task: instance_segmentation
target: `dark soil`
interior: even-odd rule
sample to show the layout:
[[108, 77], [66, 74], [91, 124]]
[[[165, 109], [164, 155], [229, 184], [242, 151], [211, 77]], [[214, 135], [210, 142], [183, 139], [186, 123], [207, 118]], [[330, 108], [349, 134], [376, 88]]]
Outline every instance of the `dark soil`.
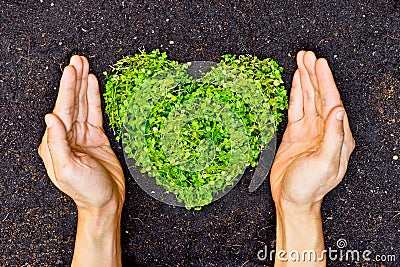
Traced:
[[[71, 262], [77, 215], [72, 201], [53, 186], [36, 151], [45, 127], [43, 117], [52, 110], [62, 69], [73, 54], [78, 53], [89, 57], [92, 72], [100, 77], [102, 88], [104, 84], [103, 72], [124, 55], [132, 54], [143, 48], [148, 51], [157, 48], [167, 51], [171, 58], [183, 62], [194, 60], [217, 60], [223, 53], [252, 54], [262, 57], [274, 57], [285, 69], [284, 79], [289, 89], [295, 66], [295, 53], [302, 49], [310, 49], [330, 62], [347, 111], [357, 145], [343, 182], [325, 198], [323, 209], [323, 217], [326, 245], [335, 249], [337, 239], [344, 238], [348, 243], [347, 248], [362, 251], [368, 249], [374, 254], [396, 255], [396, 262], [332, 260], [328, 266], [400, 266], [400, 160], [394, 160], [393, 155], [400, 155], [399, 133], [400, 113], [400, 10], [398, 1], [339, 1], [248, 1], [115, 1], [32, 1], [0, 0], [0, 167], [2, 171], [0, 182], [0, 266], [66, 266]], [[127, 176], [127, 196], [122, 222], [123, 258], [126, 266], [272, 266], [272, 261], [257, 261], [257, 252], [266, 246], [271, 250], [275, 243], [275, 216], [268, 183], [264, 183], [255, 193], [247, 193], [251, 172], [225, 197], [199, 211], [190, 211], [165, 205], [148, 196], [137, 186], [124, 165]], [[121, 146], [113, 140], [113, 147], [123, 163]], [[108, 136], [112, 139], [113, 134], [105, 121]], [[280, 137], [285, 126], [285, 122], [280, 125]]]

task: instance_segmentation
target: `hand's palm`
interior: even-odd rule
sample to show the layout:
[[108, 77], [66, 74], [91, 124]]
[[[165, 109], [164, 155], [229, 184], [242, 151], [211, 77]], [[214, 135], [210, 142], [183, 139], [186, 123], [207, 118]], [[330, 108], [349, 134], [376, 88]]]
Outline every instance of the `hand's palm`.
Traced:
[[111, 201], [119, 200], [123, 202], [125, 190], [123, 172], [119, 162], [111, 148], [108, 140], [102, 128], [102, 118], [97, 81], [93, 75], [88, 76], [88, 63], [84, 57], [82, 62], [79, 57], [72, 58], [76, 61], [74, 68], [67, 67], [62, 78], [59, 95], [54, 111], [51, 117], [54, 125], [46, 130], [42, 143], [39, 148], [39, 152], [43, 159], [50, 178], [57, 187], [72, 198], [79, 207], [96, 208], [101, 208]]
[[[297, 203], [309, 200], [317, 190], [321, 182], [320, 179], [314, 179], [315, 176], [319, 177], [321, 176], [310, 173], [320, 170], [313, 168], [313, 158], [319, 149], [323, 134], [324, 123], [318, 116], [314, 119], [305, 119], [288, 125], [275, 159], [273, 171], [271, 174], [271, 188], [274, 199], [279, 199], [282, 195], [282, 191], [285, 195], [283, 197]], [[309, 175], [303, 175], [306, 170]]]
[[354, 147], [354, 141], [352, 137], [346, 116], [341, 120], [335, 118], [341, 111], [345, 116], [343, 107], [331, 73], [325, 60], [316, 60], [315, 55], [309, 52], [299, 52], [298, 57], [299, 68], [294, 75], [289, 108], [289, 123], [284, 134], [282, 142], [278, 150], [271, 172], [271, 190], [275, 202], [283, 199], [299, 205], [306, 205], [321, 201], [324, 195], [337, 185], [343, 177], [347, 164], [348, 159]]
[[[74, 199], [79, 206], [102, 206], [113, 197], [113, 189], [118, 188], [123, 189], [123, 174], [118, 160], [110, 147], [109, 142], [102, 129], [89, 124], [75, 123], [72, 128], [68, 139], [71, 150], [71, 157], [73, 164], [69, 165], [70, 170], [65, 170], [66, 173], [74, 173], [75, 175], [70, 178], [67, 183], [57, 185], [61, 190], [70, 192], [74, 195]], [[85, 196], [80, 196], [80, 192], [85, 192]]]

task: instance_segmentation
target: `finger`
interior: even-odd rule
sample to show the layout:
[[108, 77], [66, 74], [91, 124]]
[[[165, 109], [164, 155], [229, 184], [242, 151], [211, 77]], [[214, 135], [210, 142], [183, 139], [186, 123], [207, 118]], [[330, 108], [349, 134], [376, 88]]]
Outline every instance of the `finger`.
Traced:
[[344, 119], [344, 134], [345, 132], [344, 139], [344, 144], [346, 144], [346, 151], [341, 150], [343, 151], [342, 152], [346, 157], [347, 161], [348, 160], [355, 147], [355, 141], [352, 134], [350, 127], [348, 118], [347, 114], [345, 114]]
[[60, 86], [55, 106], [53, 112], [55, 114], [60, 118], [68, 132], [71, 129], [73, 120], [74, 108], [74, 95], [76, 84], [76, 69], [72, 66], [67, 66], [64, 70], [60, 83]]
[[314, 92], [315, 106], [318, 114], [321, 114], [321, 100], [320, 93], [317, 80], [316, 75], [315, 67], [317, 59], [315, 55], [312, 51], [307, 51], [304, 56], [304, 64], [307, 71], [313, 88], [314, 88]]
[[339, 166], [341, 156], [342, 148], [344, 141], [344, 120], [345, 112], [343, 107], [340, 106], [333, 109], [325, 122], [324, 137], [323, 137], [319, 153], [325, 161], [330, 163], [334, 166]]
[[82, 82], [83, 70], [83, 63], [81, 57], [77, 55], [75, 55], [71, 57], [70, 61], [70, 65], [72, 65], [76, 70], [76, 80], [74, 98], [74, 106], [73, 121], [74, 123], [77, 119], [79, 112], [79, 102], [81, 86]]
[[342, 105], [341, 98], [340, 100], [340, 95], [336, 86], [332, 73], [326, 60], [322, 58], [317, 60], [315, 70], [316, 68], [316, 75], [319, 89], [321, 96], [321, 106], [322, 112], [321, 117], [325, 120], [333, 107], [337, 106]]
[[100, 97], [99, 86], [98, 81], [95, 75], [91, 74], [90, 74], [88, 78], [88, 89], [87, 93], [88, 107], [89, 111], [88, 113], [88, 117], [87, 121], [91, 124], [98, 127], [102, 127], [102, 122], [103, 124], [102, 117], [101, 102]]
[[46, 130], [41, 143], [38, 149], [38, 152], [44, 163], [48, 175], [53, 183], [56, 183], [55, 179], [54, 170], [53, 168], [51, 156], [47, 145], [47, 130]]
[[81, 86], [79, 93], [79, 112], [77, 117], [77, 121], [81, 122], [85, 122], [87, 120], [88, 112], [88, 102], [87, 95], [88, 83], [89, 67], [89, 63], [86, 57], [81, 56], [81, 61], [83, 65], [82, 75]]
[[355, 142], [351, 132], [348, 119], [347, 114], [345, 114], [344, 121], [344, 140], [341, 153], [340, 165], [340, 169], [338, 175], [338, 179], [340, 179], [341, 180], [344, 176], [346, 172], [349, 160], [352, 153], [355, 147]]
[[71, 158], [71, 150], [67, 139], [67, 135], [66, 130], [63, 123], [56, 115], [52, 114], [47, 114], [45, 117], [47, 128], [47, 144], [52, 162], [54, 173], [56, 178], [58, 173], [60, 173], [65, 166], [68, 166]]
[[304, 116], [308, 117], [314, 117], [318, 116], [317, 110], [315, 104], [315, 90], [311, 82], [310, 76], [304, 64], [304, 55], [307, 53], [304, 51], [300, 51], [297, 55], [297, 61], [298, 67], [300, 74], [300, 78], [303, 97]]
[[300, 75], [299, 70], [296, 70], [296, 71], [293, 77], [292, 86], [290, 93], [289, 107], [288, 114], [288, 118], [289, 122], [294, 122], [299, 120], [303, 118], [304, 117], [303, 102], [303, 98], [300, 79]]

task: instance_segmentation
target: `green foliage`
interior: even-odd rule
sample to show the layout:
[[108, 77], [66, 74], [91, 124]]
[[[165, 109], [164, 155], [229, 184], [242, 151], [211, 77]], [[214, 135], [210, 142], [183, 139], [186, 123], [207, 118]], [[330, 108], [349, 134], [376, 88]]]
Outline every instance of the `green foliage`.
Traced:
[[123, 119], [125, 115], [128, 101], [136, 91], [143, 83], [147, 79], [155, 73], [162, 70], [178, 65], [177, 61], [169, 60], [165, 52], [161, 53], [158, 49], [148, 53], [142, 51], [141, 53], [125, 57], [112, 66], [112, 70], [111, 73], [103, 72], [106, 77], [106, 89], [104, 96], [106, 107], [105, 111], [109, 119], [109, 125], [113, 128], [116, 133], [116, 140], [119, 141], [122, 133]]
[[283, 68], [278, 65], [277, 62], [270, 58], [268, 58], [261, 60], [254, 56], [248, 55], [242, 55], [238, 57], [228, 54], [222, 56], [221, 64], [223, 64], [239, 70], [248, 78], [254, 81], [258, 86], [267, 99], [269, 99], [268, 103], [273, 113], [276, 123], [278, 124], [282, 121], [283, 115], [282, 111], [288, 108], [287, 92], [283, 84], [282, 76]]
[[282, 69], [273, 59], [260, 60], [252, 56], [223, 55], [219, 64], [197, 81], [187, 74], [188, 64], [178, 65], [176, 61], [169, 60], [165, 54], [156, 50], [149, 54], [143, 53], [124, 58], [114, 65], [112, 74], [106, 74], [107, 83], [105, 97], [110, 124], [117, 133], [117, 141], [122, 135], [123, 126], [125, 151], [150, 177], [154, 177], [157, 183], [176, 195], [178, 200], [184, 202], [186, 207], [198, 209], [212, 201], [213, 196], [236, 182], [238, 175], [242, 174], [247, 166], [256, 166], [260, 152], [273, 136], [276, 127], [283, 117], [281, 111], [287, 108], [287, 98], [281, 77]]

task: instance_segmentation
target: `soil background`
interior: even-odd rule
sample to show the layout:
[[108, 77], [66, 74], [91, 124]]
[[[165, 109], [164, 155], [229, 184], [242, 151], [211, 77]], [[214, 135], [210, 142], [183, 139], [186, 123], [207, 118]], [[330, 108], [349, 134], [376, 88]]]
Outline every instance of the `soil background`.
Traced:
[[[53, 107], [62, 70], [73, 54], [86, 55], [91, 63], [91, 71], [97, 75], [104, 91], [104, 71], [124, 55], [136, 53], [140, 48], [149, 51], [158, 48], [168, 53], [170, 58], [182, 62], [197, 60], [219, 60], [219, 56], [225, 53], [256, 55], [261, 58], [272, 57], [285, 69], [284, 80], [289, 90], [295, 67], [295, 54], [302, 49], [314, 50], [319, 57], [326, 57], [332, 68], [346, 109], [357, 145], [342, 183], [326, 197], [323, 206], [323, 220], [326, 246], [337, 250], [337, 240], [346, 239], [348, 249], [363, 251], [369, 249], [376, 255], [396, 255], [396, 262], [334, 260], [329, 262], [328, 266], [400, 266], [400, 160], [394, 160], [400, 153], [400, 81], [400, 14], [399, 1], [336, 1], [248, 1], [153, 1], [47, 1], [0, 1], [0, 266], [68, 266], [72, 258], [77, 215], [73, 202], [54, 187], [48, 178], [37, 151], [45, 127], [43, 118]], [[275, 247], [275, 212], [267, 180], [254, 194], [247, 191], [252, 172], [248, 170], [245, 176], [229, 194], [199, 211], [191, 211], [166, 205], [153, 199], [140, 189], [129, 174], [124, 161], [120, 144], [112, 140], [113, 147], [126, 169], [127, 194], [122, 221], [122, 238], [124, 266], [272, 266], [274, 262], [257, 260], [257, 253], [266, 247], [269, 251]], [[105, 128], [109, 137], [113, 140], [113, 131], [109, 129], [105, 116]], [[279, 138], [286, 124], [280, 124]]]

